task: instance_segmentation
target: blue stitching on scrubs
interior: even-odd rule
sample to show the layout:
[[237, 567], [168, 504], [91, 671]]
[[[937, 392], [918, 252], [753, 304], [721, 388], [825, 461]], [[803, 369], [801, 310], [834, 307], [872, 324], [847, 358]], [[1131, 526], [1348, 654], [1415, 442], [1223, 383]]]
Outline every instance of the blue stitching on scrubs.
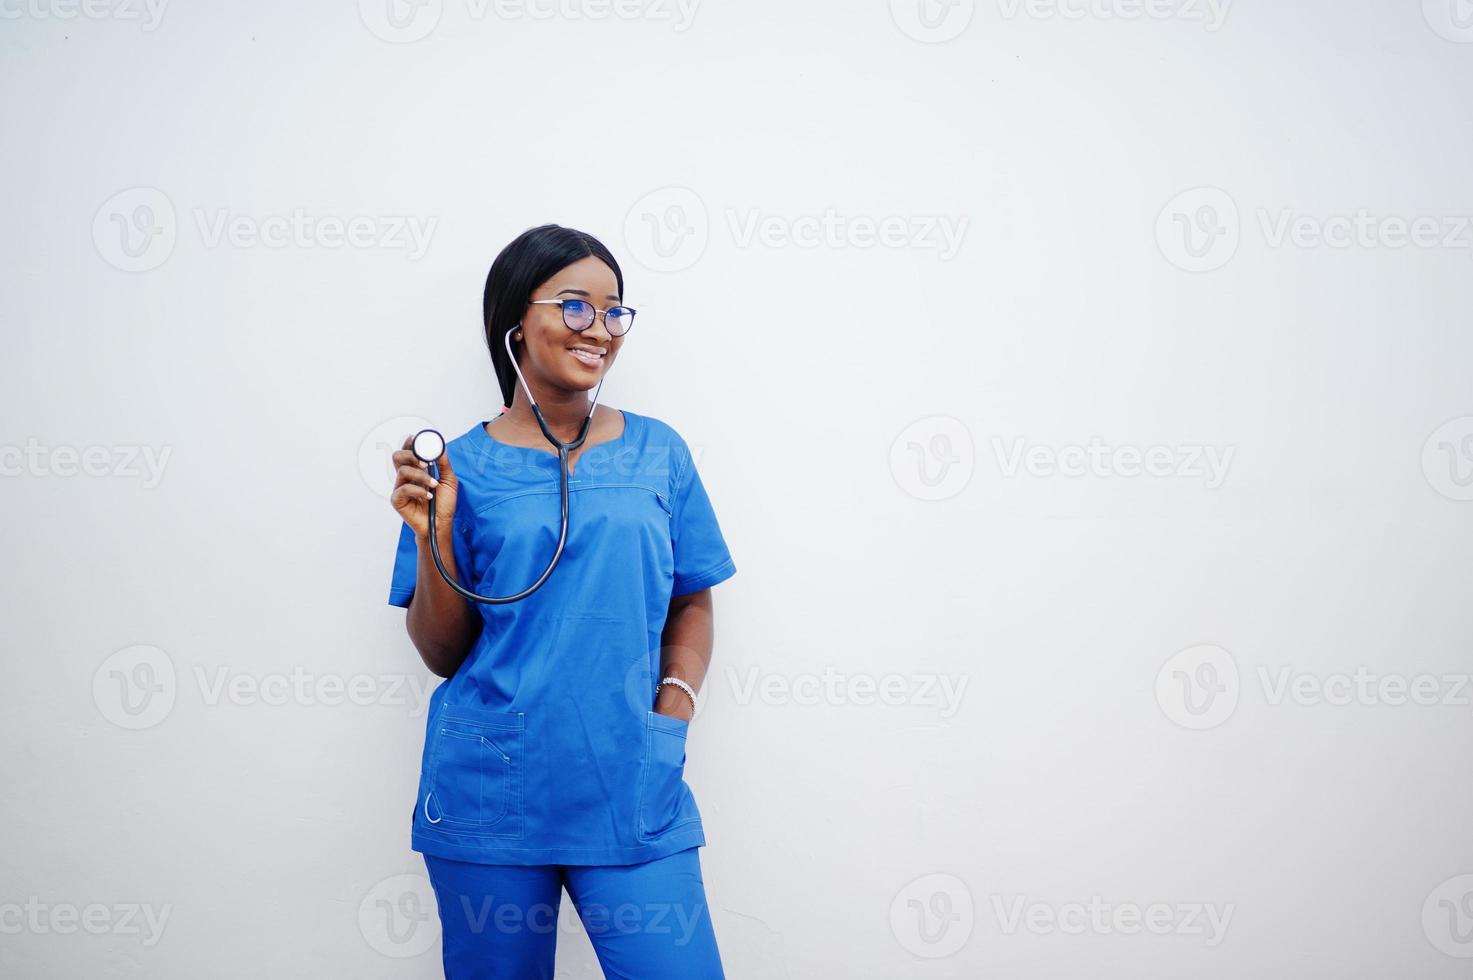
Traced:
[[[680, 739], [682, 754], [690, 726], [683, 720], [660, 714], [652, 710], [647, 712], [645, 732], [645, 755], [639, 797], [636, 814], [637, 834], [641, 840], [649, 842], [659, 840], [683, 827], [700, 822], [700, 814], [677, 820], [653, 833], [647, 832], [645, 824], [646, 791], [654, 781], [655, 753], [654, 738], [656, 732]], [[678, 812], [685, 799], [684, 793], [683, 764], [673, 766], [678, 784], [675, 801]]]
[[[478, 820], [472, 821], [467, 818], [449, 817], [452, 824], [464, 824], [476, 826], [490, 826], [496, 824], [505, 817], [508, 809], [510, 786], [512, 775], [510, 763], [512, 758], [483, 734], [440, 728], [440, 734], [444, 736], [478, 742], [488, 746], [495, 752], [502, 764], [501, 768], [502, 776], [496, 780], [501, 785], [501, 791], [497, 794], [500, 804], [499, 809], [494, 817], [487, 818], [483, 811]], [[482, 766], [479, 775], [478, 795], [479, 799], [478, 809], [483, 806], [486, 798], [485, 785], [486, 774]], [[442, 819], [433, 822], [439, 823], [447, 818], [442, 806]]]

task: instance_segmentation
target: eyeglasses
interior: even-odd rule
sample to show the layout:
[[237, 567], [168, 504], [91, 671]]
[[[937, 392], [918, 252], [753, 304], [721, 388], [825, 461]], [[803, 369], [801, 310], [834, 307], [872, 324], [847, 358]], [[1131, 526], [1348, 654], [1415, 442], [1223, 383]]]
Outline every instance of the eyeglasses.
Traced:
[[563, 320], [566, 326], [575, 331], [582, 331], [591, 326], [598, 315], [603, 315], [605, 326], [611, 336], [621, 336], [627, 333], [632, 326], [637, 310], [624, 306], [617, 306], [604, 310], [599, 310], [590, 302], [578, 299], [546, 299], [529, 301], [529, 305], [561, 305]]

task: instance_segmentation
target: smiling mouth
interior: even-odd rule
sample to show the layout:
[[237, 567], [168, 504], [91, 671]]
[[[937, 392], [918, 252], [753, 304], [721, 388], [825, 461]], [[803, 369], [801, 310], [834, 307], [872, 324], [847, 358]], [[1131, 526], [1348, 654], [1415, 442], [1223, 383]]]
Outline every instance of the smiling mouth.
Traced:
[[571, 354], [584, 365], [592, 367], [598, 367], [604, 359], [605, 355], [597, 354], [587, 350], [578, 348], [569, 349]]

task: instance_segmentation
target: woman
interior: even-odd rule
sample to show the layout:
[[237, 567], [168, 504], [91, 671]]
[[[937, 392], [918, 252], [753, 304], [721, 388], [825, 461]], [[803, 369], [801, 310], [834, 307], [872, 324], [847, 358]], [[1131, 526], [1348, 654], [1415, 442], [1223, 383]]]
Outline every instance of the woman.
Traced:
[[428, 668], [446, 680], [431, 698], [412, 832], [413, 849], [422, 852], [439, 905], [446, 977], [552, 978], [561, 890], [566, 886], [608, 978], [723, 978], [697, 856], [705, 841], [699, 810], [683, 776], [685, 742], [712, 651], [712, 588], [736, 571], [686, 442], [658, 419], [596, 405], [583, 446], [570, 452], [569, 529], [560, 562], [544, 584], [523, 600], [501, 604], [472, 603], [452, 591], [431, 559], [428, 502], [435, 495], [437, 540], [448, 572], [479, 595], [511, 596], [537, 581], [556, 548], [560, 526], [559, 457], [538, 426], [521, 379], [559, 440], [574, 442], [591, 408], [588, 394], [612, 368], [633, 321], [618, 263], [596, 238], [549, 224], [524, 232], [501, 252], [489, 271], [483, 305], [486, 339], [507, 410], [450, 441], [437, 464], [438, 482], [406, 445], [393, 454], [398, 479], [390, 501], [403, 519], [389, 602], [408, 608], [407, 631]]

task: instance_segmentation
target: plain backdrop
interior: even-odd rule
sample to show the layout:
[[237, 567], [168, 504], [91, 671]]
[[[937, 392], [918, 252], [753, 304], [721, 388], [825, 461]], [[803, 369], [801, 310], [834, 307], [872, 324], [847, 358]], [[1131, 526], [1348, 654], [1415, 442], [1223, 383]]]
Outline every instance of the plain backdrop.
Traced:
[[[4, 691], [0, 720], [0, 974], [18, 977], [438, 977], [435, 906], [409, 835], [430, 681], [386, 592], [399, 522], [387, 502], [388, 447], [425, 422], [458, 434], [501, 408], [480, 330], [481, 287], [494, 254], [524, 228], [552, 220], [598, 234], [624, 263], [628, 302], [642, 310], [600, 401], [666, 420], [690, 442], [739, 572], [715, 590], [717, 642], [685, 768], [708, 829], [701, 860], [727, 975], [734, 978], [1461, 978], [1473, 953], [1469, 542], [1473, 540], [1472, 12], [1465, 1], [933, 0], [792, 3], [773, 0], [339, 0], [319, 4], [0, 1], [0, 435]], [[599, 977], [590, 945], [565, 906], [558, 976]]]

